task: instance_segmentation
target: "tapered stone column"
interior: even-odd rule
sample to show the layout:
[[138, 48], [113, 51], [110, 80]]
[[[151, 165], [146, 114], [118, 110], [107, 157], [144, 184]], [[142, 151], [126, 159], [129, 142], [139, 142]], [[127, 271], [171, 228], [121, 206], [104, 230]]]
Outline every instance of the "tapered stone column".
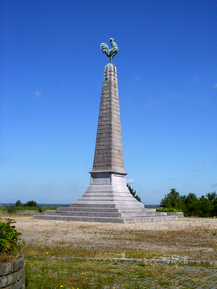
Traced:
[[95, 151], [93, 164], [93, 168], [90, 173], [91, 175], [90, 185], [84, 195], [75, 202], [72, 203], [71, 206], [83, 204], [98, 206], [104, 205], [105, 206], [112, 206], [122, 211], [126, 211], [130, 208], [134, 210], [143, 209], [144, 205], [136, 200], [129, 191], [126, 185], [126, 174], [124, 168], [122, 140], [118, 90], [117, 71], [116, 67], [112, 64], [107, 64], [104, 69], [104, 72], [102, 89], [98, 123]]
[[44, 216], [34, 216], [34, 218], [41, 219], [63, 220], [74, 221], [85, 221], [123, 223], [142, 221], [152, 221], [175, 220], [178, 218], [174, 216], [167, 216], [167, 213], [156, 213], [156, 209], [146, 209], [143, 204], [136, 200], [129, 191], [126, 185], [126, 173], [124, 169], [120, 115], [118, 90], [117, 71], [114, 65], [111, 63], [105, 66], [104, 72], [98, 123], [97, 133], [93, 166], [91, 171], [90, 184], [84, 194], [76, 201], [70, 204], [70, 207], [66, 207], [58, 208], [57, 211], [47, 211]]
[[104, 74], [103, 81], [99, 114], [97, 134], [93, 167], [91, 174], [101, 172], [117, 173], [125, 175], [123, 156], [122, 141], [121, 127], [120, 118], [119, 99], [118, 90], [117, 71], [116, 67], [112, 64], [108, 64], [104, 70]]

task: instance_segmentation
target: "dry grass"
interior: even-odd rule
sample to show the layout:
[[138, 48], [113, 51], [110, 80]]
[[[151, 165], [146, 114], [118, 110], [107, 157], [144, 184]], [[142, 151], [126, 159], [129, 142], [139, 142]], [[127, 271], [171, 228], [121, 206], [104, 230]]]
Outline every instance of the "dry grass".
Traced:
[[36, 220], [29, 216], [14, 216], [17, 222], [17, 228], [22, 232], [22, 236], [27, 246], [33, 246], [43, 243], [46, 251], [49, 248], [55, 248], [62, 249], [64, 256], [66, 254], [79, 256], [84, 252], [90, 256], [126, 257], [145, 258], [164, 256], [173, 257], [174, 255], [182, 257], [186, 256], [192, 259], [212, 261], [217, 259], [217, 219], [212, 218], [185, 218], [178, 221], [128, 224], [88, 223], [60, 221]]

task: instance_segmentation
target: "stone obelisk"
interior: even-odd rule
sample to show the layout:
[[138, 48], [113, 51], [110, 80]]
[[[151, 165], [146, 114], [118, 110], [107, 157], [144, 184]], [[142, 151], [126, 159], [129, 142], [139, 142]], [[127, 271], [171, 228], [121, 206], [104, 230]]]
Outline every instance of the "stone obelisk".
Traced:
[[117, 222], [121, 223], [141, 221], [153, 221], [178, 219], [175, 217], [166, 216], [166, 213], [156, 213], [156, 209], [146, 209], [142, 203], [137, 201], [132, 195], [126, 185], [126, 174], [124, 167], [121, 129], [120, 116], [118, 87], [117, 74], [117, 70], [112, 62], [112, 58], [118, 53], [118, 47], [113, 38], [110, 38], [112, 48], [110, 50], [105, 43], [101, 44], [100, 48], [110, 59], [109, 64], [105, 66], [104, 71], [100, 106], [94, 158], [93, 165], [91, 172], [90, 184], [84, 194], [76, 201], [70, 204], [70, 207], [60, 207], [55, 211], [47, 211], [44, 216], [34, 216], [34, 218], [45, 219], [80, 221], [111, 222]]
[[119, 174], [126, 175], [124, 168], [123, 155], [122, 142], [121, 125], [120, 120], [119, 97], [118, 92], [117, 71], [116, 67], [112, 64], [108, 64], [104, 69], [104, 73], [102, 89], [100, 107], [98, 122], [97, 136], [96, 140], [94, 160], [93, 164], [93, 168], [91, 172], [90, 172], [93, 176], [97, 173], [115, 173]]
[[90, 185], [84, 195], [71, 205], [80, 204], [92, 205], [94, 207], [103, 205], [126, 211], [130, 208], [134, 210], [144, 208], [144, 205], [136, 200], [129, 191], [126, 185], [126, 173], [124, 169], [121, 128], [118, 90], [117, 71], [116, 67], [112, 64], [109, 63], [104, 69], [104, 73], [102, 89], [98, 123], [95, 151], [93, 164], [93, 168], [90, 173], [91, 177]]

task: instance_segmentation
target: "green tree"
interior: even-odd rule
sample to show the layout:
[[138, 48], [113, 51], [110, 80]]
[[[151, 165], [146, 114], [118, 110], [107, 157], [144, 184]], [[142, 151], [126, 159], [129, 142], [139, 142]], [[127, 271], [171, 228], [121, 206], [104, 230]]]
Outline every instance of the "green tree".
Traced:
[[217, 216], [217, 196], [213, 201], [212, 205], [213, 205], [212, 217], [213, 216]]
[[183, 203], [181, 199], [180, 195], [175, 189], [174, 187], [173, 190], [172, 188], [169, 194], [168, 192], [167, 196], [166, 194], [162, 200], [161, 199], [160, 207], [171, 208], [182, 209], [183, 205]]
[[19, 200], [15, 203], [15, 207], [21, 207], [22, 205], [21, 201]]
[[25, 206], [28, 207], [38, 207], [38, 206], [37, 202], [32, 200], [32, 201], [25, 202], [27, 203], [23, 205]]
[[140, 197], [136, 194], [136, 190], [134, 190], [128, 183], [127, 186], [130, 192], [133, 196], [135, 198], [140, 202], [142, 202]]
[[217, 195], [215, 191], [211, 193], [209, 193], [205, 196], [212, 202], [217, 198]]
[[212, 207], [211, 214], [211, 216], [217, 216], [217, 195], [215, 191], [211, 193], [208, 193], [206, 196], [211, 203]]
[[199, 198], [199, 210], [198, 210], [200, 218], [201, 217], [210, 217], [212, 213], [213, 209], [212, 202], [207, 198], [203, 195]]
[[193, 193], [189, 193], [188, 195], [183, 197], [182, 200], [183, 201], [185, 206], [184, 207], [184, 212], [185, 216], [188, 216], [199, 215], [199, 201], [195, 194]]
[[185, 216], [191, 216], [208, 217], [217, 216], [217, 196], [216, 192], [209, 193], [205, 196], [203, 195], [198, 199], [196, 195], [194, 193], [190, 193], [186, 196], [187, 195], [180, 196], [178, 192], [174, 189], [171, 189], [171, 192], [164, 197], [161, 201], [160, 206], [166, 208], [172, 208], [179, 209], [183, 210]]

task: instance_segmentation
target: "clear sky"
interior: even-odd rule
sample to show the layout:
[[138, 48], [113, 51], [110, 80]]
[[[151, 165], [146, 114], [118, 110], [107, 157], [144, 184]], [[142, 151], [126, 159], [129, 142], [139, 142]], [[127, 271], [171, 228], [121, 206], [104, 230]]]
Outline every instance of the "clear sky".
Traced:
[[109, 38], [113, 37], [120, 48], [113, 61], [117, 68], [125, 170], [128, 172], [127, 179], [145, 204], [159, 204], [162, 198], [174, 188], [182, 195], [194, 192], [198, 197], [217, 190], [217, 0], [152, 0], [132, 1], [36, 0], [1, 0], [0, 5], [1, 14], [0, 33], [1, 38], [0, 51], [1, 58], [0, 75], [0, 202], [10, 202], [34, 200], [40, 203], [69, 203], [80, 197], [88, 187], [90, 180], [89, 171], [92, 169], [104, 67], [108, 63], [108, 59], [100, 50], [100, 42], [109, 43]]

